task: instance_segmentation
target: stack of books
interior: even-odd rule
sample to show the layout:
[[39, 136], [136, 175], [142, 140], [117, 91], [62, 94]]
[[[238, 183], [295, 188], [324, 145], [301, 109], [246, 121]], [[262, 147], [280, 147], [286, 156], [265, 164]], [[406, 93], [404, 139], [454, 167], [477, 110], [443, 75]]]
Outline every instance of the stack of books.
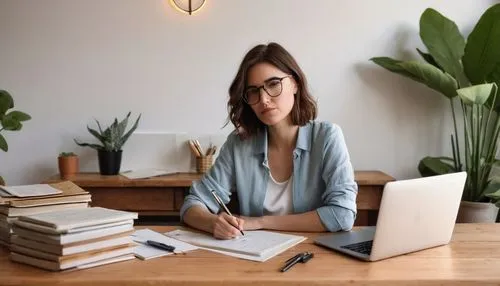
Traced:
[[75, 269], [82, 269], [127, 260], [134, 258], [134, 244], [130, 235], [133, 231], [134, 219], [137, 219], [137, 213], [109, 209], [97, 207], [84, 208], [86, 209], [65, 210], [26, 216], [20, 216], [13, 224], [13, 235], [11, 241], [11, 260], [48, 270], [57, 271]]
[[76, 209], [87, 208], [91, 200], [91, 195], [87, 192], [70, 181], [59, 182], [61, 183], [14, 186], [0, 186], [0, 244], [9, 247], [12, 234], [12, 224], [20, 216], [51, 212], [66, 209]]

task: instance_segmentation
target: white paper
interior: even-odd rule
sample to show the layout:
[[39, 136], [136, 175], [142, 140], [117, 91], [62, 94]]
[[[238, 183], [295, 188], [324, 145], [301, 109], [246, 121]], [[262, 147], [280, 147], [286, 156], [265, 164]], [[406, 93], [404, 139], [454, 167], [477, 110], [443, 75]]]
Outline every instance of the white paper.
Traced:
[[0, 186], [1, 189], [6, 192], [13, 196], [18, 197], [24, 197], [39, 196], [59, 194], [63, 192], [47, 184], [34, 184], [32, 185], [7, 186]]
[[[194, 250], [198, 249], [198, 247], [192, 245], [172, 238], [166, 236], [160, 233], [153, 231], [149, 229], [142, 229], [134, 232], [131, 236], [134, 241], [139, 242], [139, 245], [135, 247], [134, 252], [137, 258], [144, 260], [159, 257], [176, 253], [183, 253]], [[147, 240], [151, 240], [176, 247], [174, 253], [163, 250], [144, 244]]]
[[273, 257], [291, 247], [305, 240], [306, 237], [267, 231], [245, 231], [245, 236], [241, 236], [237, 238], [229, 240], [222, 240], [216, 239], [207, 234], [187, 231], [183, 230], [175, 230], [164, 234], [167, 236], [199, 246], [200, 248], [240, 258], [256, 261], [265, 261]]
[[131, 170], [119, 173], [123, 176], [129, 179], [134, 179], [147, 178], [165, 175], [170, 174], [176, 172], [174, 170], [158, 169], [151, 168], [149, 169], [141, 169]]

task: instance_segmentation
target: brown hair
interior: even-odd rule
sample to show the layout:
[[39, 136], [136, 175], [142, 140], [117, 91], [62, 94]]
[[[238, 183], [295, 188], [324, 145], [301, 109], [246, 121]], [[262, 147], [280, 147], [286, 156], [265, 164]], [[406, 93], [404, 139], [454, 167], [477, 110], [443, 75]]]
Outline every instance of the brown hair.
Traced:
[[262, 44], [254, 47], [246, 54], [229, 89], [229, 94], [228, 109], [229, 113], [228, 120], [232, 122], [241, 138], [247, 138], [256, 134], [265, 128], [265, 124], [259, 120], [251, 108], [242, 98], [246, 88], [248, 72], [250, 68], [256, 64], [265, 62], [273, 65], [285, 73], [292, 75], [297, 84], [297, 92], [295, 95], [295, 101], [291, 113], [292, 124], [302, 126], [309, 121], [316, 118], [317, 110], [316, 102], [310, 94], [307, 88], [307, 81], [303, 72], [291, 54], [280, 45], [276, 43], [270, 43], [267, 45]]

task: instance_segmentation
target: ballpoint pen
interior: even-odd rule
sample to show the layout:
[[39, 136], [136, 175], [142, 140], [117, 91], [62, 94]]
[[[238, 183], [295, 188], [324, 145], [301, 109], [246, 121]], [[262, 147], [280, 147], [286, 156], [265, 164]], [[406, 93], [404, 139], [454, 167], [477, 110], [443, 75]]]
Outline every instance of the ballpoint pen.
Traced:
[[[211, 193], [216, 201], [222, 209], [224, 209], [225, 212], [232, 217], [235, 217], [232, 214], [222, 201], [218, 196], [214, 190], [212, 190]], [[243, 236], [244, 234], [242, 230], [241, 229], [240, 231]]]
[[306, 263], [308, 261], [312, 258], [313, 258], [314, 254], [310, 252], [303, 252], [305, 253], [300, 253], [291, 258], [286, 261], [284, 266], [281, 270], [281, 272], [285, 272], [295, 265], [296, 264], [300, 262], [302, 263]]
[[148, 240], [147, 239], [146, 244], [159, 249], [171, 252], [174, 252], [175, 248], [174, 246], [168, 245], [163, 243], [150, 240]]

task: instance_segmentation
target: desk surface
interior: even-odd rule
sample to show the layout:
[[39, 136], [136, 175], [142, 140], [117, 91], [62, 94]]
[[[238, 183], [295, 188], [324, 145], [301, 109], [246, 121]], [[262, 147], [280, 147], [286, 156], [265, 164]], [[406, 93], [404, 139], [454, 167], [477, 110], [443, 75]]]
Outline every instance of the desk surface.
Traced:
[[[103, 176], [98, 173], [80, 173], [67, 178], [67, 180], [71, 180], [81, 187], [189, 187], [193, 181], [201, 178], [201, 174], [193, 173], [178, 173], [167, 175], [143, 179], [136, 179], [132, 180], [120, 175], [114, 176]], [[358, 185], [384, 185], [389, 181], [394, 181], [394, 178], [380, 171], [355, 171], [355, 179]], [[52, 183], [61, 181], [59, 174], [52, 176], [44, 183]]]
[[[9, 261], [5, 249], [0, 250], [0, 285], [88, 285], [97, 286], [124, 285], [287, 285], [417, 285], [463, 285], [500, 284], [500, 224], [457, 224], [452, 241], [449, 245], [434, 248], [377, 262], [362, 262], [315, 245], [310, 240], [318, 234], [302, 234], [310, 237], [306, 241], [263, 263], [242, 260], [202, 250], [196, 250], [185, 255], [171, 256], [142, 261], [138, 259], [84, 270], [64, 273], [53, 273]], [[316, 256], [306, 264], [298, 264], [285, 274], [278, 271], [286, 259], [301, 251], [312, 251]], [[158, 231], [170, 231], [173, 227], [151, 227]]]

